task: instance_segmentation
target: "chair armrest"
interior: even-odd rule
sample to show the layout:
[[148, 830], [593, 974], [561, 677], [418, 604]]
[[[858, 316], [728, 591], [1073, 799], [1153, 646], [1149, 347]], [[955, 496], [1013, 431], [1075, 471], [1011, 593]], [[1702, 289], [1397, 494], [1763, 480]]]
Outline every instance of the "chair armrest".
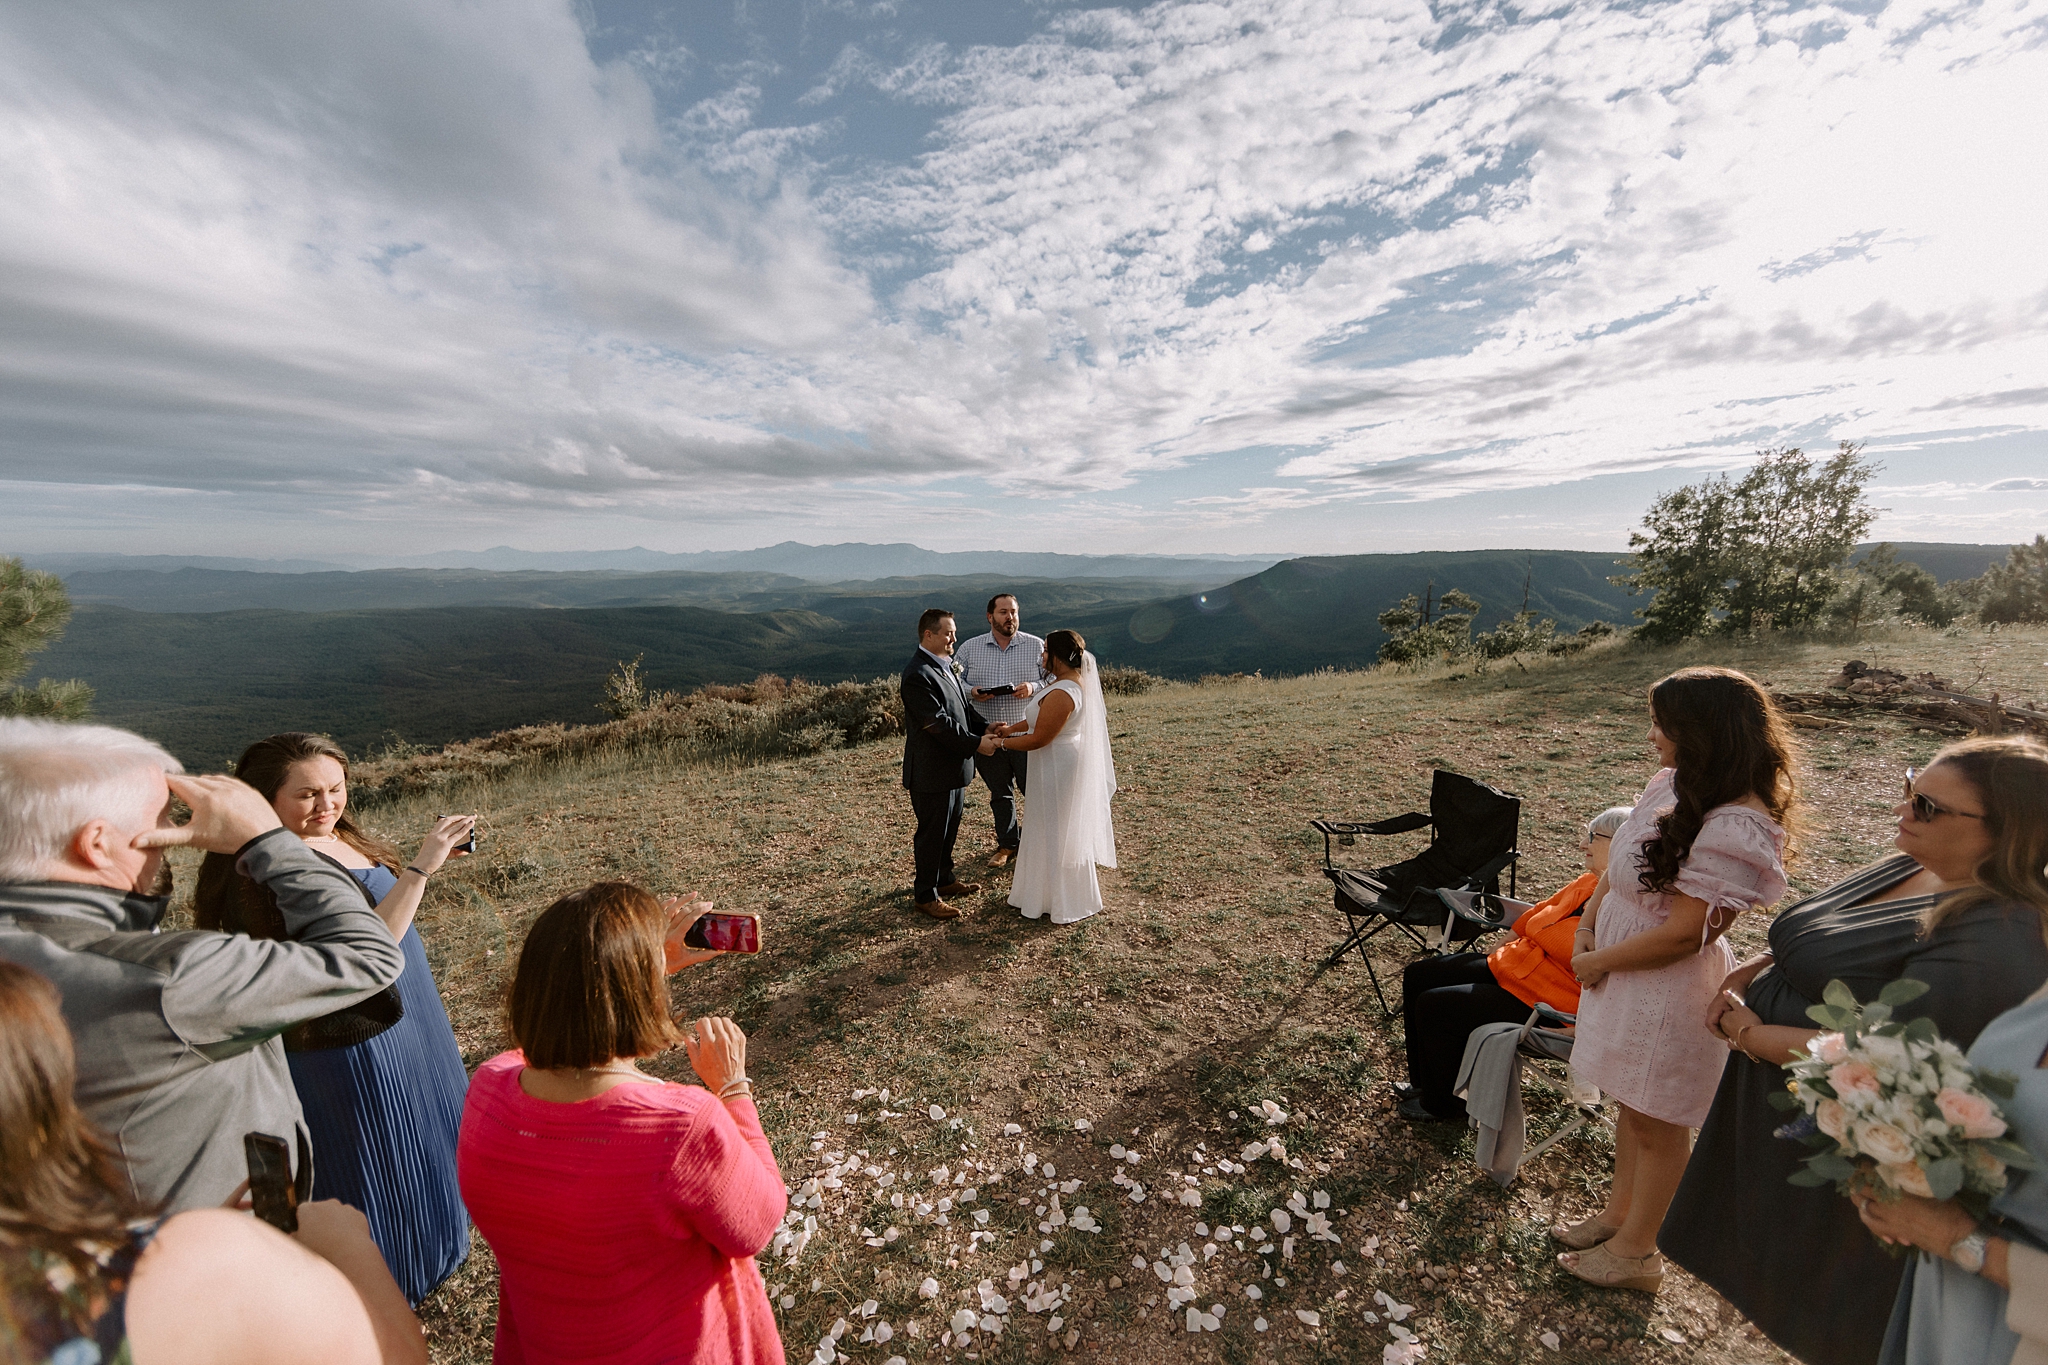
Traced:
[[1533, 1008], [1534, 1022], [1552, 1028], [1576, 1026], [1576, 1015], [1563, 1012], [1539, 1001]]
[[[1455, 918], [1482, 925], [1491, 929], [1501, 929], [1510, 925], [1533, 905], [1503, 896], [1487, 896], [1480, 892], [1438, 888], [1433, 892]], [[1497, 914], [1488, 909], [1497, 906]]]
[[1382, 835], [1403, 833], [1429, 827], [1433, 821], [1429, 815], [1417, 812], [1412, 812], [1376, 822], [1355, 822], [1333, 821], [1319, 819], [1311, 821], [1312, 827], [1327, 835], [1355, 835], [1359, 834]]

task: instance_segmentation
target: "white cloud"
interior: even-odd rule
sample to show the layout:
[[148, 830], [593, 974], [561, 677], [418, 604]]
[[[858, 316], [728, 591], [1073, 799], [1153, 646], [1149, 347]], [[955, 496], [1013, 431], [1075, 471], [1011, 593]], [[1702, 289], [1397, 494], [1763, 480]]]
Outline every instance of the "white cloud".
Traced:
[[[1066, 524], [1263, 517], [1337, 501], [1430, 499], [1636, 469], [1723, 466], [1763, 444], [2048, 429], [2048, 261], [2034, 248], [2048, 166], [2022, 137], [2048, 120], [2048, 23], [2021, 0], [1968, 5], [1899, 0], [1882, 10], [1580, 5], [1513, 22], [1492, 9], [1346, 0], [1235, 0], [1067, 15], [1018, 47], [924, 48], [894, 67], [847, 47], [811, 77], [805, 110], [855, 86], [942, 112], [924, 153], [895, 167], [837, 154], [838, 122], [764, 123], [765, 64], [735, 67], [723, 92], [664, 117], [660, 93], [703, 62], [683, 31], [594, 66], [566, 0], [513, 0], [491, 7], [381, 0], [349, 9], [218, 4], [14, 7], [0, 21], [0, 176], [0, 453], [17, 477], [249, 490], [307, 501], [548, 511], [638, 507], [880, 516], [924, 482], [970, 476], [1028, 495], [1096, 500]], [[1132, 501], [1134, 479], [1249, 446], [1294, 452], [1240, 489]]]

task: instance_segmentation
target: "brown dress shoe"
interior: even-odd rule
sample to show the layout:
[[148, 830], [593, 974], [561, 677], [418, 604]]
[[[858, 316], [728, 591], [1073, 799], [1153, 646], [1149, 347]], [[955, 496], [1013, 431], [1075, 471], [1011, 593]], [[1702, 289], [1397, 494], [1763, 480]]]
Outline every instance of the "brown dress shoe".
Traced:
[[999, 869], [1012, 863], [1016, 856], [1016, 850], [1005, 847], [998, 847], [989, 857], [988, 861], [991, 868]]
[[939, 898], [931, 901], [916, 903], [916, 908], [926, 916], [939, 920], [947, 920], [958, 919], [960, 911]]
[[979, 883], [966, 883], [956, 880], [948, 884], [937, 888], [939, 896], [965, 896], [977, 893], [982, 889]]

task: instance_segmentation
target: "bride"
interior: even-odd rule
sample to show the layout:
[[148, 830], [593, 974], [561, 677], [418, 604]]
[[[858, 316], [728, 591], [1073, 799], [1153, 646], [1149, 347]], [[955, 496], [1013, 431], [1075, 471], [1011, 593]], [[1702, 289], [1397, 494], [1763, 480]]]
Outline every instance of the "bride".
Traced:
[[1103, 908], [1095, 867], [1117, 865], [1109, 799], [1117, 791], [1102, 693], [1095, 658], [1085, 651], [1085, 640], [1074, 631], [1062, 629], [1045, 636], [1044, 664], [1057, 680], [1029, 703], [1024, 720], [995, 728], [1000, 747], [1033, 752], [1024, 826], [1008, 902], [1029, 918], [1047, 916], [1057, 925], [1088, 918]]

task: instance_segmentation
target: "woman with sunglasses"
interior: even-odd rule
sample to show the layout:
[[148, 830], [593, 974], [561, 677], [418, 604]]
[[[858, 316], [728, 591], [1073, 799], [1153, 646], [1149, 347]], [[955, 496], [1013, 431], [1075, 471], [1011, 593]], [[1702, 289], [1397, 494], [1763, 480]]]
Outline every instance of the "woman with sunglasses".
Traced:
[[1894, 839], [1898, 852], [1781, 911], [1769, 929], [1769, 948], [1730, 973], [1706, 1020], [1732, 1051], [1717, 1094], [1658, 1240], [1664, 1254], [1715, 1288], [1781, 1347], [1811, 1365], [1868, 1365], [1878, 1359], [1904, 1264], [1874, 1243], [1852, 1203], [1829, 1188], [1788, 1184], [1808, 1150], [1772, 1134], [1786, 1120], [1766, 1099], [1786, 1083], [1782, 1065], [1820, 1031], [1806, 1013], [1836, 978], [1865, 1002], [1890, 982], [1910, 976], [1931, 988], [1898, 1012], [1929, 1017], [1944, 1037], [1967, 1049], [1993, 1018], [2020, 1004], [2048, 978], [2048, 891], [2040, 872], [2048, 857], [2048, 747], [2020, 738], [1981, 738], [1945, 747], [1924, 769], [1907, 771]]

